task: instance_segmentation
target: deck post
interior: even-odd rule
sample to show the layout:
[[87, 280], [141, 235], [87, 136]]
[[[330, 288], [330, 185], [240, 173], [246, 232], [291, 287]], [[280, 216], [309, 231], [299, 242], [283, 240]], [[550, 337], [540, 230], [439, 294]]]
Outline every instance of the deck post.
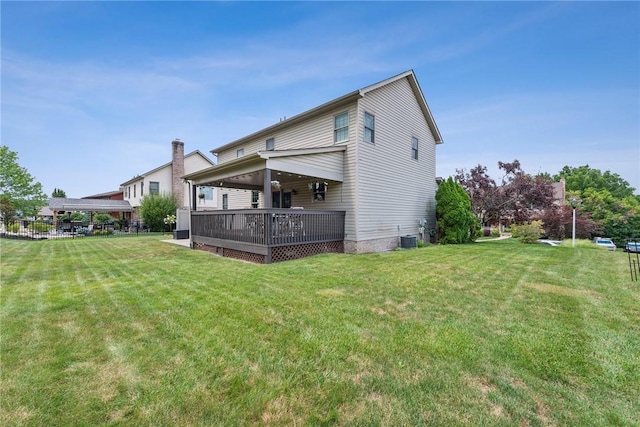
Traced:
[[271, 169], [265, 167], [264, 174], [263, 190], [264, 200], [264, 208], [268, 209], [272, 208], [272, 203], [271, 180]]

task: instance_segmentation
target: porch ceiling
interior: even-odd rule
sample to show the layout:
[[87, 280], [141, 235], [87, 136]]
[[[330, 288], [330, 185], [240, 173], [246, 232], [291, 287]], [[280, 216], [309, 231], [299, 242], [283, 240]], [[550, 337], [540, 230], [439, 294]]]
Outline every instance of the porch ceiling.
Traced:
[[[343, 163], [342, 158], [346, 147], [322, 147], [324, 148], [288, 150], [258, 152], [245, 157], [183, 177], [192, 180], [193, 184], [200, 186], [212, 186], [216, 187], [263, 190], [265, 170], [271, 168], [271, 180], [278, 180], [283, 186], [295, 182], [318, 179], [337, 182], [342, 182], [343, 178], [342, 167]], [[331, 167], [323, 167], [313, 162], [314, 156], [322, 155], [327, 153], [335, 153], [339, 156]]]

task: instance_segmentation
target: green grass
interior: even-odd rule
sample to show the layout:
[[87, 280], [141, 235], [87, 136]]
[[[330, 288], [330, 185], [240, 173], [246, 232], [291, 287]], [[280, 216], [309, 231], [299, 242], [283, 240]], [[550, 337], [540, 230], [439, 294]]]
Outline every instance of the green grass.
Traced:
[[630, 281], [626, 254], [581, 245], [577, 248], [526, 245], [510, 240], [458, 246], [429, 246], [422, 249], [363, 255], [325, 255], [266, 266], [225, 259], [161, 242], [159, 237], [91, 239], [34, 242], [2, 240], [0, 425], [334, 425], [353, 426], [476, 425], [528, 426], [567, 425], [640, 425], [640, 284]]

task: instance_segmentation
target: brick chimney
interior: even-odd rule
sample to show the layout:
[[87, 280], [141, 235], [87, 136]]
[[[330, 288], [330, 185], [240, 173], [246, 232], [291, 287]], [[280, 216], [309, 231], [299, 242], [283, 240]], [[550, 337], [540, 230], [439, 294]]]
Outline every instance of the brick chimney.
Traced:
[[176, 199], [178, 204], [178, 208], [184, 208], [184, 185], [183, 180], [181, 177], [185, 175], [184, 164], [184, 143], [178, 139], [172, 140], [172, 192]]

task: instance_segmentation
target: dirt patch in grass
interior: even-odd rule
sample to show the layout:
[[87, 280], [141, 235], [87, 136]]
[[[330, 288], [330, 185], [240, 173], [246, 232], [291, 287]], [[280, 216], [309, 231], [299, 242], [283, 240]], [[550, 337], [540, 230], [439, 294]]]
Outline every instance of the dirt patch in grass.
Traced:
[[21, 425], [26, 423], [34, 416], [34, 412], [28, 408], [23, 406], [21, 406], [12, 411], [0, 410], [0, 424], [7, 426], [10, 425]]
[[262, 414], [261, 419], [264, 424], [269, 426], [274, 425], [304, 425], [304, 421], [300, 416], [296, 415], [295, 406], [299, 404], [299, 402], [290, 402], [286, 396], [279, 396], [279, 397], [268, 402], [265, 409]]
[[323, 289], [316, 291], [317, 294], [326, 297], [338, 297], [345, 296], [346, 292], [342, 289], [333, 288], [329, 288], [327, 289]]
[[555, 285], [545, 284], [538, 284], [530, 283], [523, 285], [529, 288], [542, 292], [550, 293], [567, 296], [585, 296], [599, 298], [603, 296], [600, 293], [589, 290], [576, 289], [559, 286]]

